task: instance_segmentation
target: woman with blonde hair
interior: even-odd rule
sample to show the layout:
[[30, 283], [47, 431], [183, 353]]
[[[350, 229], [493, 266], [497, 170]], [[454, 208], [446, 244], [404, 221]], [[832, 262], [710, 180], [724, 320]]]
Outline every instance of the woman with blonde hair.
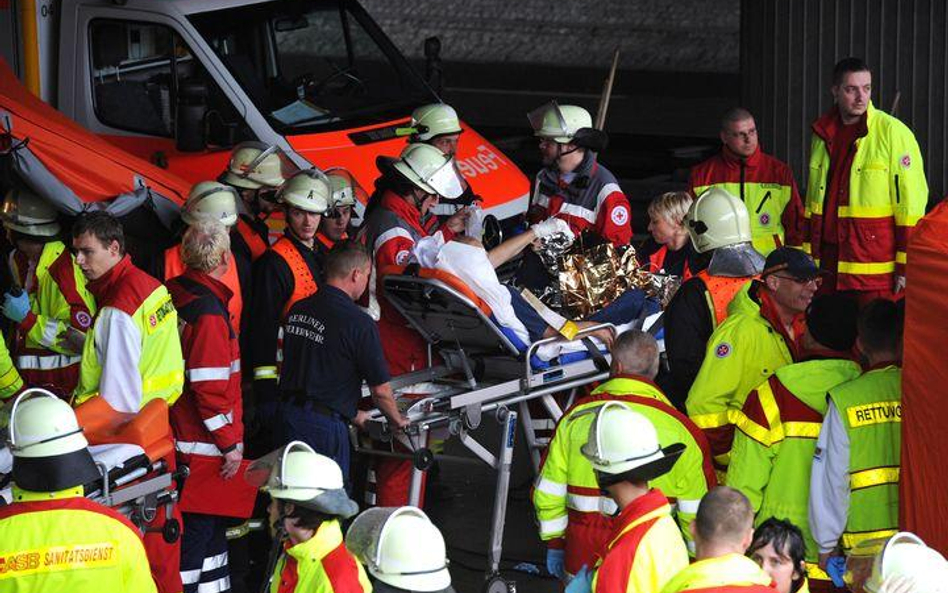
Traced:
[[694, 198], [687, 192], [666, 192], [652, 200], [648, 210], [650, 221], [648, 227], [651, 236], [639, 251], [639, 260], [643, 265], [648, 264], [650, 272], [674, 275], [687, 279], [700, 270], [696, 262], [697, 254], [690, 242], [688, 233], [683, 224], [684, 219]]

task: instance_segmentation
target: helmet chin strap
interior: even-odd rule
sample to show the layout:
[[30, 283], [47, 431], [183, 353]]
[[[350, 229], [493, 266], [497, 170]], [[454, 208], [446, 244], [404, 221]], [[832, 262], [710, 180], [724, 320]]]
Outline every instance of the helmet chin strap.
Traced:
[[276, 565], [283, 552], [283, 542], [288, 536], [285, 526], [285, 521], [287, 517], [285, 510], [285, 506], [282, 502], [278, 502], [279, 508], [279, 515], [277, 521], [273, 526], [275, 531], [268, 559], [266, 574], [267, 578], [263, 583], [260, 589], [261, 593], [268, 593], [270, 590], [271, 583]]

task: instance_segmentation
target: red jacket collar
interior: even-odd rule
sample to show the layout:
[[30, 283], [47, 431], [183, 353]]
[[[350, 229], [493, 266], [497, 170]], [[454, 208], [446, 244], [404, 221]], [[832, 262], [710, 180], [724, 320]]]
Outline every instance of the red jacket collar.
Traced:
[[805, 322], [805, 317], [802, 313], [795, 316], [791, 328], [792, 333], [788, 333], [787, 329], [781, 319], [776, 306], [771, 295], [762, 283], [758, 282], [758, 288], [756, 292], [760, 305], [760, 314], [783, 338], [794, 360], [798, 358], [797, 345], [797, 338], [802, 331], [803, 325]]
[[114, 284], [133, 266], [130, 256], [126, 253], [119, 262], [99, 278], [88, 282], [87, 287], [100, 304], [107, 300], [106, 296], [111, 293]]
[[662, 492], [658, 488], [653, 488], [644, 495], [635, 500], [620, 512], [615, 521], [615, 531], [612, 538], [613, 541], [621, 532], [624, 528], [637, 519], [670, 503]]
[[[827, 144], [831, 143], [839, 129], [843, 124], [839, 115], [838, 107], [835, 104], [831, 109], [814, 122], [811, 127], [814, 133], [822, 139]], [[866, 136], [868, 133], [868, 120], [869, 112], [872, 108], [871, 105], [863, 115], [858, 123], [859, 128], [857, 132], [857, 138]]]
[[742, 160], [747, 168], [756, 168], [761, 160], [761, 151], [759, 145], [758, 146], [753, 154], [745, 159], [735, 154], [725, 145], [722, 148], [720, 155], [727, 166], [731, 167], [740, 168]]
[[417, 231], [423, 236], [429, 235], [428, 231], [424, 228], [421, 222], [421, 214], [419, 210], [405, 198], [390, 190], [386, 190], [382, 197], [381, 207], [392, 212], [407, 224]]
[[233, 291], [222, 282], [205, 273], [188, 268], [184, 273], [183, 276], [205, 287], [226, 306], [233, 296]]

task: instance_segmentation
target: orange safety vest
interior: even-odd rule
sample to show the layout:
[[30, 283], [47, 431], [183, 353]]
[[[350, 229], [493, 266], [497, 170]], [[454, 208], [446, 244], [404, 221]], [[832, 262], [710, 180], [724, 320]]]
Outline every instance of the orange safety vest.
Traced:
[[303, 257], [289, 239], [283, 236], [270, 248], [286, 262], [290, 269], [294, 280], [293, 290], [283, 309], [282, 315], [285, 317], [292, 305], [301, 300], [317, 292], [318, 287], [311, 271]]
[[[667, 256], [669, 250], [667, 245], [662, 245], [658, 250], [652, 253], [649, 257], [649, 272], [656, 273], [664, 268], [664, 262]], [[690, 268], [689, 263], [686, 258], [683, 267], [682, 282], [692, 277], [693, 275]]]
[[269, 248], [267, 243], [244, 219], [238, 219], [236, 226], [237, 231], [249, 247], [251, 254], [251, 260], [256, 261]]
[[711, 275], [707, 270], [703, 270], [694, 276], [701, 279], [705, 284], [709, 307], [713, 317], [713, 327], [718, 327], [728, 316], [727, 310], [728, 306], [740, 289], [749, 281], [757, 277], [728, 277]]
[[[243, 303], [240, 282], [237, 267], [231, 262], [220, 281], [233, 293], [228, 305], [229, 319], [235, 334], [239, 334]], [[186, 268], [181, 258], [180, 244], [168, 248], [165, 252], [164, 275], [166, 281], [181, 275], [185, 272]]]

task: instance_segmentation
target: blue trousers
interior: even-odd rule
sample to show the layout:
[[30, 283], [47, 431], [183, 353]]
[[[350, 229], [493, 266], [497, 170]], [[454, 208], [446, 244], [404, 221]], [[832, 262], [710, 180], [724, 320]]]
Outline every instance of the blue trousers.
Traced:
[[228, 563], [228, 550], [226, 532], [227, 518], [195, 513], [182, 513], [183, 525], [181, 544], [181, 556], [180, 569], [184, 593], [195, 593], [201, 590], [220, 592], [230, 591], [231, 587]]
[[274, 428], [281, 447], [291, 441], [298, 440], [310, 445], [316, 452], [331, 458], [337, 463], [342, 471], [347, 491], [351, 490], [349, 473], [351, 454], [351, 448], [347, 423], [341, 415], [317, 412], [307, 403], [300, 404], [285, 401], [280, 403], [276, 414], [280, 421]]

